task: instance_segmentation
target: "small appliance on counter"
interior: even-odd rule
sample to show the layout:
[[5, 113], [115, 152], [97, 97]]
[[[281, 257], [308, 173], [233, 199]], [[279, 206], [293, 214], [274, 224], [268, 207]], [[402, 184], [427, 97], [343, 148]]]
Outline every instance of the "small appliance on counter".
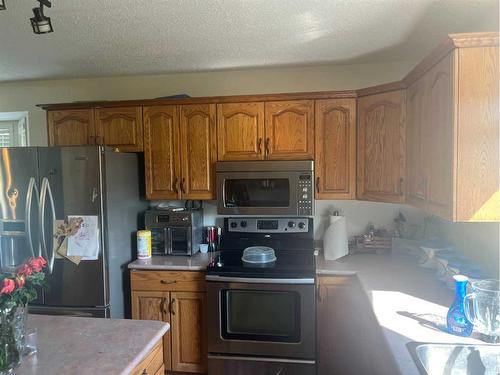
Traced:
[[185, 255], [190, 256], [199, 251], [199, 246], [202, 242], [203, 228], [203, 209], [155, 208], [145, 212], [145, 223], [146, 229], [151, 231], [152, 239], [152, 256], [165, 255]]
[[204, 228], [204, 233], [203, 237], [205, 242], [204, 242], [207, 246], [207, 250], [208, 252], [212, 252], [219, 251], [221, 246], [222, 234], [222, 228], [215, 226], [208, 226]]

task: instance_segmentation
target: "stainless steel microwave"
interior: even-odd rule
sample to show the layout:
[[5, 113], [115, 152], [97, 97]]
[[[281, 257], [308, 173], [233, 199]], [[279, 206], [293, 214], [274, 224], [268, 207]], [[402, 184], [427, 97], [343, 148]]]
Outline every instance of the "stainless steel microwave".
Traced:
[[217, 199], [218, 213], [226, 215], [293, 215], [306, 216], [313, 215], [314, 207], [314, 161], [243, 161], [229, 162], [220, 162], [216, 164]]

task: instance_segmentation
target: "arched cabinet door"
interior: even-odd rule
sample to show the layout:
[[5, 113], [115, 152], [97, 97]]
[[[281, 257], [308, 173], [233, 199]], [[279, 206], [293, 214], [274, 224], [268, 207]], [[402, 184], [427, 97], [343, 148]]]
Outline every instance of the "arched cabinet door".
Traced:
[[52, 110], [47, 112], [47, 120], [49, 143], [50, 146], [92, 145], [96, 143], [94, 124], [94, 109], [76, 109], [72, 110]]
[[127, 152], [143, 152], [143, 124], [142, 107], [136, 107], [100, 108], [96, 110], [96, 129], [98, 133], [98, 143], [110, 146], [120, 151]]
[[314, 100], [299, 100], [295, 101], [287, 101], [265, 102], [265, 135], [264, 146], [266, 159], [277, 160], [312, 160], [314, 157]]
[[315, 105], [315, 153], [316, 199], [355, 199], [356, 183], [356, 99], [332, 99], [316, 100]]
[[144, 149], [145, 175], [146, 181], [146, 197], [149, 199], [180, 199], [180, 192], [179, 187], [180, 181], [180, 148], [178, 144], [179, 130], [178, 107], [173, 105], [168, 106], [158, 106], [144, 107], [144, 136], [145, 140]]
[[404, 93], [400, 90], [361, 97], [358, 101], [358, 140], [357, 144], [358, 156], [358, 174], [357, 193], [358, 199], [397, 203], [405, 201], [406, 182], [405, 177], [405, 152], [406, 152], [404, 111]]
[[180, 146], [182, 158], [180, 163], [181, 165], [181, 173], [180, 190], [182, 199], [215, 199], [215, 194], [214, 188], [215, 182], [215, 164], [217, 157], [217, 144], [216, 125], [215, 121], [216, 115], [216, 104], [196, 104], [194, 105], [183, 105], [179, 106], [180, 122]]
[[260, 160], [264, 158], [264, 102], [251, 102], [249, 103], [225, 103], [217, 105], [217, 129], [218, 161], [244, 160]]

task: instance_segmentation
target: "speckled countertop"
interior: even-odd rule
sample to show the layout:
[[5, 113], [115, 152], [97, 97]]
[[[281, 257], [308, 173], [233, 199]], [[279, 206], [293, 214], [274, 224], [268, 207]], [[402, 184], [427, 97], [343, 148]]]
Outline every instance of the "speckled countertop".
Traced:
[[169, 328], [169, 324], [155, 321], [149, 321], [118, 319], [88, 318], [58, 316], [28, 315], [28, 328], [37, 328], [37, 353], [23, 359], [22, 363], [15, 371], [15, 375], [77, 374], [81, 375], [108, 374], [129, 374], [146, 356]]
[[412, 341], [425, 342], [456, 343], [485, 343], [473, 338], [463, 338], [449, 334], [440, 330], [435, 326], [444, 327], [446, 323], [446, 314], [454, 294], [442, 283], [436, 279], [435, 274], [419, 267], [415, 258], [408, 255], [392, 255], [358, 254], [346, 256], [337, 261], [325, 260], [321, 252], [316, 258], [316, 271], [318, 275], [356, 275], [371, 302], [375, 315], [402, 374], [420, 374], [405, 344]]
[[198, 271], [204, 271], [215, 256], [219, 254], [218, 252], [202, 253], [198, 252], [192, 256], [153, 256], [152, 258], [145, 260], [135, 260], [128, 265], [129, 270], [130, 269], [159, 270], [175, 270]]

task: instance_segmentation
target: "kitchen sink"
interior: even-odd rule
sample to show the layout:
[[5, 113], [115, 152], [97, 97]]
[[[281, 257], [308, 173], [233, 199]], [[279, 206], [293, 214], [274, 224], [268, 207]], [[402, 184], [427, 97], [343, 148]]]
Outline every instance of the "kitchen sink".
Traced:
[[407, 347], [419, 369], [421, 374], [436, 375], [475, 375], [492, 374], [496, 375], [500, 374], [500, 345], [476, 344], [459, 344], [437, 343], [409, 342]]

